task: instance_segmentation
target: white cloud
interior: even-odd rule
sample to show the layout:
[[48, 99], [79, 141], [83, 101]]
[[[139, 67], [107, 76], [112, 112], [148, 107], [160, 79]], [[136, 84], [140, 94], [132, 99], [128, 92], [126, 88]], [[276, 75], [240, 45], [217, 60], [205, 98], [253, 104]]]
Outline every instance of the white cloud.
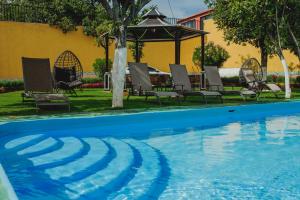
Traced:
[[[173, 10], [174, 16], [176, 18], [182, 18], [190, 16], [203, 10], [207, 9], [207, 7], [203, 1], [204, 0], [170, 0], [171, 5]], [[169, 17], [173, 17], [168, 3], [168, 0], [153, 0], [147, 5], [158, 5], [159, 11]]]

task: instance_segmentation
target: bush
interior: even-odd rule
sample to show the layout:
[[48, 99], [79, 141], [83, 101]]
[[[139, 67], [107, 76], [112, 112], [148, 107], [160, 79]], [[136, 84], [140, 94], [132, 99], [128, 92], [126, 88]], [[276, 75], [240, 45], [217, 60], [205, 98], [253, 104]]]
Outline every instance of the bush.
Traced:
[[297, 76], [296, 79], [296, 84], [300, 84], [300, 76]]
[[82, 88], [103, 88], [103, 82], [100, 81], [99, 78], [85, 78], [83, 79], [82, 80], [83, 83]]
[[[210, 42], [205, 45], [205, 55], [204, 59], [205, 61], [204, 65], [207, 66], [215, 66], [219, 67], [223, 66], [224, 62], [230, 57], [228, 52], [223, 48], [219, 45], [216, 45], [212, 42]], [[197, 47], [199, 48], [195, 48], [195, 50], [193, 54], [193, 60], [194, 64], [200, 67], [201, 65], [201, 47]]]
[[102, 82], [98, 79], [100, 78], [83, 78], [82, 80], [83, 84], [92, 84]]
[[[285, 77], [280, 75], [278, 75], [272, 74], [274, 75], [268, 75], [267, 78], [267, 82], [278, 83], [284, 83], [285, 81]], [[291, 80], [292, 82], [292, 79]]]
[[[97, 58], [93, 64], [93, 66], [94, 72], [101, 82], [102, 80], [103, 82], [104, 74], [106, 71], [106, 59], [98, 58], [98, 60]], [[112, 67], [112, 62], [113, 61], [109, 60], [109, 68], [108, 70], [110, 71]]]
[[1, 87], [5, 88], [5, 89], [10, 91], [15, 90], [20, 90], [24, 89], [24, 84], [23, 80], [0, 80], [0, 88], [3, 88]]

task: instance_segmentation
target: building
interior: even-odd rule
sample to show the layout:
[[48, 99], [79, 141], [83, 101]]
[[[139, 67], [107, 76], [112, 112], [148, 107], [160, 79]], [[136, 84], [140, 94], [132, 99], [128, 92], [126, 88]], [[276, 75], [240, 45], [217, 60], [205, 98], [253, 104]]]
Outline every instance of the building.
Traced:
[[192, 28], [203, 30], [204, 30], [204, 21], [212, 18], [213, 9], [210, 9], [203, 11], [189, 17], [179, 20], [178, 23], [189, 27]]

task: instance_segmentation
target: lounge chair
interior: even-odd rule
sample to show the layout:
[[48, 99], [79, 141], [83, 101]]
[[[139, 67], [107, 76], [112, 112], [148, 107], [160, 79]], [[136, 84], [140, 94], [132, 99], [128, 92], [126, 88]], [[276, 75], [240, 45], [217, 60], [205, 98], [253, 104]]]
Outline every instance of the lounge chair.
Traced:
[[155, 96], [159, 104], [161, 104], [161, 97], [164, 97], [175, 98], [179, 101], [181, 96], [177, 93], [172, 91], [168, 91], [164, 92], [160, 91], [155, 91], [151, 82], [148, 70], [148, 68], [147, 64], [143, 63], [129, 63], [128, 65], [131, 77], [131, 87], [128, 95], [127, 100], [129, 100], [130, 96], [145, 96], [145, 100], [147, 100], [149, 96]]
[[225, 90], [221, 77], [219, 72], [218, 67], [214, 66], [205, 66], [204, 68], [208, 84], [209, 91], [217, 91], [224, 95], [228, 95], [233, 94], [240, 95], [245, 101], [247, 97], [253, 97], [251, 98], [257, 97], [257, 96], [256, 92], [253, 91], [246, 88], [242, 88], [241, 90]]
[[280, 87], [277, 85], [273, 83], [267, 83], [266, 80], [260, 81], [256, 78], [252, 69], [242, 68], [241, 69], [240, 74], [248, 87], [248, 89], [254, 91], [259, 94], [263, 91], [266, 90], [271, 92], [275, 95], [274, 96], [278, 98], [278, 93], [282, 91]]
[[62, 105], [67, 106], [70, 110], [70, 104], [68, 99], [65, 95], [56, 93], [54, 91], [53, 81], [50, 68], [50, 63], [49, 59], [30, 58], [26, 58], [22, 57], [23, 78], [24, 80], [24, 92], [22, 95], [23, 103], [25, 100], [25, 98], [33, 98], [38, 108], [45, 106]]
[[191, 82], [189, 78], [187, 70], [185, 65], [183, 65], [171, 64], [170, 67], [171, 72], [175, 91], [176, 91], [184, 96], [185, 98], [189, 96], [202, 96], [206, 104], [207, 102], [207, 97], [215, 97], [219, 98], [223, 103], [222, 95], [220, 92], [216, 91], [194, 91], [192, 88]]

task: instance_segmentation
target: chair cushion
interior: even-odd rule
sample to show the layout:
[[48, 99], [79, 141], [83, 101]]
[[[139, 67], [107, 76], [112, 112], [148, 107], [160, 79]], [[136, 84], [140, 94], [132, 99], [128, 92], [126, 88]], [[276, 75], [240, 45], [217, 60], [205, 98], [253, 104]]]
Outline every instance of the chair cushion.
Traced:
[[74, 66], [66, 68], [57, 67], [54, 67], [54, 69], [55, 81], [58, 82], [62, 81], [63, 82], [67, 82], [65, 83], [76, 81], [76, 70]]

